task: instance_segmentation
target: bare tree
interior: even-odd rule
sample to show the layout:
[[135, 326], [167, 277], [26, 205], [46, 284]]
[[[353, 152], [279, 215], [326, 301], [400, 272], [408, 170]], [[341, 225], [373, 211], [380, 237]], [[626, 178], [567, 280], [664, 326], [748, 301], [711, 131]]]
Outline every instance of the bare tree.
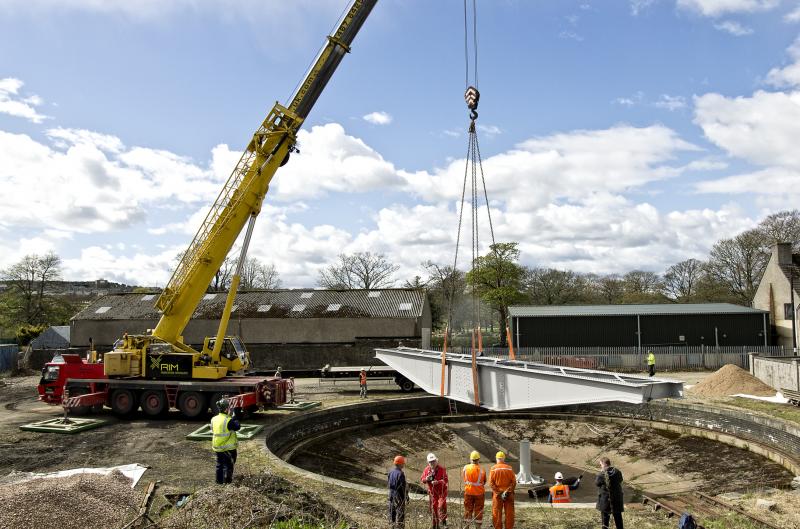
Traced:
[[390, 263], [383, 254], [374, 254], [370, 252], [359, 252], [352, 254], [340, 254], [336, 263], [330, 265], [319, 273], [318, 285], [325, 288], [344, 289], [375, 289], [392, 287], [394, 283], [393, 275], [400, 267]]
[[720, 240], [711, 249], [709, 261], [704, 268], [710, 277], [726, 286], [730, 293], [734, 294], [739, 302], [746, 305], [751, 303], [759, 282], [763, 274], [769, 256], [764, 251], [764, 239], [757, 229], [751, 229], [733, 238]]
[[675, 264], [668, 268], [664, 276], [663, 284], [664, 290], [669, 297], [675, 300], [686, 300], [692, 298], [696, 293], [698, 284], [703, 276], [704, 271], [702, 262], [696, 259], [688, 259]]
[[776, 243], [788, 242], [792, 243], [794, 251], [800, 250], [800, 209], [783, 211], [769, 215], [760, 222], [757, 229], [764, 241], [765, 251], [769, 251], [769, 247]]
[[230, 286], [236, 267], [236, 260], [229, 257], [226, 257], [221, 264], [220, 267], [215, 274], [209, 287], [209, 290], [213, 292], [222, 292], [227, 290]]
[[45, 302], [45, 290], [48, 284], [61, 278], [61, 258], [52, 251], [42, 256], [34, 254], [27, 255], [18, 262], [2, 272], [1, 276], [9, 285], [15, 297], [16, 310], [20, 321], [30, 324], [44, 323], [46, 311]]
[[266, 264], [254, 257], [247, 257], [242, 268], [240, 283], [240, 288], [247, 290], [254, 289], [274, 289], [280, 287], [281, 282], [274, 264]]
[[537, 268], [527, 269], [523, 282], [525, 291], [532, 303], [540, 305], [560, 305], [584, 301], [586, 296], [586, 279], [580, 275], [568, 270]]
[[597, 297], [604, 303], [609, 304], [616, 304], [622, 302], [625, 291], [622, 279], [617, 274], [610, 274], [601, 276], [590, 276], [590, 280]]
[[466, 280], [463, 272], [448, 265], [441, 265], [428, 260], [422, 264], [428, 275], [427, 283], [430, 294], [430, 301], [433, 321], [443, 327], [448, 324], [448, 318], [452, 317], [456, 328], [464, 318], [464, 311], [461, 303], [466, 289]]
[[427, 282], [423, 280], [421, 276], [417, 275], [411, 280], [406, 280], [403, 285], [404, 288], [422, 289], [427, 288], [428, 284]]

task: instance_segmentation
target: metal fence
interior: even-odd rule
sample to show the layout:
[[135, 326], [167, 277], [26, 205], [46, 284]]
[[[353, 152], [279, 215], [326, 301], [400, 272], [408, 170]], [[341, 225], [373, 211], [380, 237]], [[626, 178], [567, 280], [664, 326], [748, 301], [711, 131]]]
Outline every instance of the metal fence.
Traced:
[[17, 364], [19, 348], [17, 344], [0, 344], [0, 372], [12, 370]]
[[[782, 346], [728, 346], [710, 347], [702, 346], [656, 346], [639, 349], [635, 347], [526, 347], [515, 350], [517, 360], [569, 367], [596, 369], [610, 369], [624, 371], [646, 371], [647, 352], [652, 351], [656, 356], [656, 371], [715, 370], [727, 364], [733, 364], [749, 370], [749, 353], [753, 352], [763, 356], [784, 356], [792, 352]], [[482, 356], [509, 358], [508, 348], [486, 347]], [[456, 346], [448, 348], [449, 352], [468, 355], [472, 353], [469, 347]], [[441, 347], [434, 347], [431, 349], [441, 351]]]

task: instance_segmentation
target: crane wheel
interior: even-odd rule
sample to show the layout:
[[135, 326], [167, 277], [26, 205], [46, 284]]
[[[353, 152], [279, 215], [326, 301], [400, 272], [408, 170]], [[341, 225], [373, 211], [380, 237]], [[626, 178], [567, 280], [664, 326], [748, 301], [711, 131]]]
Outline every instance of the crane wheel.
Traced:
[[133, 414], [139, 406], [134, 392], [127, 389], [114, 389], [111, 395], [110, 402], [113, 413], [118, 416], [127, 416]]
[[154, 417], [166, 414], [169, 408], [165, 392], [160, 390], [145, 390], [141, 396], [140, 403], [142, 410], [147, 416]]
[[180, 411], [184, 417], [191, 418], [195, 418], [205, 413], [208, 408], [207, 396], [202, 393], [194, 391], [188, 391], [179, 393], [177, 405]]

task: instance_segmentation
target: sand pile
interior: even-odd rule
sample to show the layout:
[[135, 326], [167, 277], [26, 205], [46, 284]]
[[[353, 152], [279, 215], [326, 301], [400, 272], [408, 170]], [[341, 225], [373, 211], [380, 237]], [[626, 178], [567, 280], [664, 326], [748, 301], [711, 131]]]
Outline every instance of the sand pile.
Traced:
[[772, 396], [776, 395], [776, 390], [767, 385], [738, 366], [731, 364], [727, 364], [714, 373], [705, 378], [699, 383], [689, 390], [692, 395], [711, 397], [718, 397], [739, 394], [744, 394], [758, 396]]
[[119, 527], [135, 517], [142, 499], [142, 494], [132, 489], [130, 480], [117, 471], [107, 476], [88, 474], [78, 475], [65, 478], [40, 478], [29, 481], [0, 486], [0, 527], [20, 529], [85, 529], [89, 527], [108, 528]]

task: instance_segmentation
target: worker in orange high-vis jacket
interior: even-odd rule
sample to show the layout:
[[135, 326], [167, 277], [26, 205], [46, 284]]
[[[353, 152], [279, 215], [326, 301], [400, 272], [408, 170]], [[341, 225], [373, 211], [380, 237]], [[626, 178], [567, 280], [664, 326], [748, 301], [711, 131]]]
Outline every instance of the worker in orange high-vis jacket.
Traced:
[[462, 480], [464, 484], [464, 504], [463, 527], [468, 528], [474, 526], [480, 529], [482, 524], [485, 500], [485, 485], [487, 480], [486, 471], [479, 465], [480, 455], [477, 451], [472, 451], [470, 455], [470, 464], [466, 465], [462, 471]]
[[432, 522], [431, 529], [445, 529], [447, 526], [447, 510], [448, 476], [445, 467], [439, 464], [438, 459], [433, 453], [428, 453], [427, 458], [428, 465], [425, 468], [421, 477], [421, 483], [426, 486], [429, 497], [429, 506]]
[[577, 490], [580, 484], [582, 478], [582, 474], [572, 485], [565, 484], [563, 475], [560, 471], [555, 474], [556, 484], [549, 488], [548, 502], [552, 504], [557, 503], [571, 503], [570, 491]]
[[[516, 475], [511, 466], [505, 463], [506, 456], [504, 452], [500, 451], [496, 455], [496, 463], [490, 470], [489, 482], [493, 493], [492, 502], [492, 519], [494, 529], [512, 529], [514, 526], [514, 498], [516, 482]], [[503, 526], [503, 514], [505, 511], [505, 523]]]

